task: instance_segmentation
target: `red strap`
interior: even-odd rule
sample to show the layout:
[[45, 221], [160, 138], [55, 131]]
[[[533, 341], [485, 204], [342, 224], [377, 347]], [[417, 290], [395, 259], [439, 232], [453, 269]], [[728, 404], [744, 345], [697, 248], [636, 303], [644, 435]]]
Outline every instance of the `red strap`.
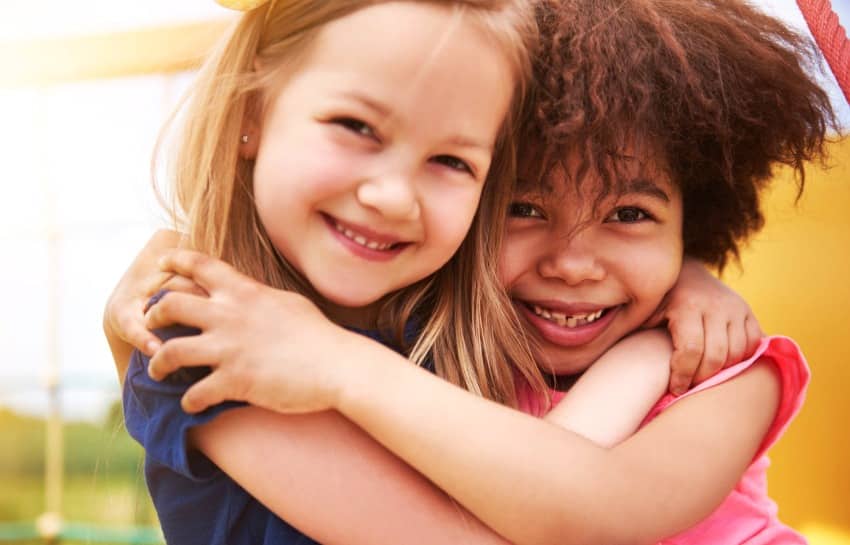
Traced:
[[846, 99], [850, 104], [850, 43], [845, 30], [840, 23], [837, 14], [833, 11], [829, 0], [797, 0], [797, 4], [802, 12], [815, 40], [827, 61]]

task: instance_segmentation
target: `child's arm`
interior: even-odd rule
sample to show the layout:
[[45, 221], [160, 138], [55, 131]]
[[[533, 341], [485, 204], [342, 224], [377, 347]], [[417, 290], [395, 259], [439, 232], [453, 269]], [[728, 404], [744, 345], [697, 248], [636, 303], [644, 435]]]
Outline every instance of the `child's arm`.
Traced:
[[[708, 515], [727, 495], [752, 458], [775, 413], [778, 385], [769, 364], [761, 364], [739, 378], [682, 401], [617, 447], [606, 451], [552, 424], [478, 398], [404, 362], [397, 355], [365, 338], [360, 341], [377, 350], [371, 356], [349, 344], [344, 350], [357, 361], [338, 367], [340, 382], [348, 393], [339, 400], [344, 414], [353, 418], [363, 429], [450, 494], [485, 523], [514, 543], [593, 544], [651, 543], [689, 527]], [[411, 481], [397, 480], [393, 467], [369, 470], [359, 442], [342, 439], [334, 446], [314, 448], [313, 454], [287, 420], [303, 416], [265, 414], [270, 424], [283, 422], [282, 428], [262, 425], [255, 416], [233, 413], [233, 420], [213, 422], [224, 427], [208, 438], [206, 453], [251, 493], [296, 525], [300, 516], [355, 508], [354, 516], [332, 515], [355, 525], [344, 532], [348, 537], [389, 523], [388, 533], [411, 513], [392, 511], [358, 515], [364, 504], [353, 504], [354, 498], [403, 496], [388, 503], [416, 510], [421, 503], [409, 502], [403, 493]], [[437, 509], [429, 532], [443, 532], [446, 510]], [[323, 437], [334, 432], [314, 421], [304, 427]], [[351, 493], [332, 501], [337, 487]], [[321, 463], [328, 460], [336, 465], [328, 471]], [[293, 488], [298, 479], [307, 479], [302, 488]], [[279, 511], [286, 506], [304, 511]]]
[[654, 315], [647, 323], [647, 327], [655, 327], [666, 321], [672, 338], [674, 351], [671, 362], [670, 391], [678, 396], [683, 393], [693, 384], [700, 383], [726, 366], [745, 359], [753, 353], [763, 335], [759, 323], [746, 301], [711, 274], [701, 262], [692, 258], [685, 258], [678, 281]]
[[405, 462], [390, 452], [358, 427], [335, 411], [301, 415], [281, 415], [253, 406], [227, 411], [208, 424], [192, 430], [192, 439], [196, 446], [218, 466], [272, 511], [317, 541], [326, 545], [378, 545], [382, 544], [439, 545], [510, 545], [506, 541]]
[[[608, 543], [653, 542], [695, 524], [717, 506], [747, 467], [774, 417], [778, 399], [778, 381], [768, 363], [760, 363], [733, 380], [682, 401], [617, 447], [605, 450], [560, 427], [476, 397], [408, 363], [403, 357], [365, 338], [327, 323], [317, 309], [299, 297], [262, 286], [215, 260], [183, 251], [171, 257], [166, 265], [198, 281], [211, 295], [209, 299], [179, 294], [168, 294], [149, 316], [152, 323], [173, 318], [205, 330], [195, 337], [167, 342], [153, 358], [154, 375], [164, 375], [177, 366], [217, 361], [217, 370], [189, 390], [183, 404], [193, 411], [224, 398], [247, 399], [278, 411], [287, 412], [335, 408], [465, 506], [471, 513], [514, 543]], [[269, 444], [266, 457], [243, 469], [239, 482], [253, 493], [275, 466], [275, 452]], [[216, 442], [222, 457], [237, 455], [220, 436]], [[203, 353], [205, 344], [224, 348]], [[215, 460], [227, 468], [225, 459]]]
[[589, 439], [600, 446], [609, 447], [618, 444], [633, 434], [645, 417], [665, 392], [669, 376], [669, 363], [672, 347], [668, 334], [659, 330], [646, 330], [631, 335], [618, 343], [599, 358], [575, 383], [561, 402], [546, 415], [545, 419]]
[[545, 418], [606, 448], [615, 445], [633, 434], [649, 411], [664, 393], [669, 381], [671, 391], [680, 395], [689, 388], [692, 381], [701, 382], [727, 365], [743, 360], [754, 351], [762, 335], [757, 321], [745, 301], [709, 273], [702, 263], [687, 258], [677, 284], [668, 296], [666, 304], [655, 314], [655, 324], [667, 319], [674, 343], [668, 335], [657, 330], [649, 330], [634, 334], [618, 343], [598, 359], [572, 387], [562, 401]]
[[[143, 316], [144, 308], [151, 296], [167, 282], [172, 275], [162, 272], [157, 265], [157, 260], [165, 251], [178, 247], [182, 236], [178, 232], [167, 230], [159, 230], [149, 240], [120, 280], [108, 299], [104, 310], [103, 327], [118, 374], [119, 383], [123, 384], [129, 360], [134, 347], [151, 356], [161, 344], [160, 340], [144, 326]], [[184, 285], [171, 287], [177, 287], [187, 291], [197, 291]]]
[[[508, 543], [419, 473], [338, 413], [333, 411], [296, 416], [273, 413], [259, 408], [248, 407], [227, 411], [209, 423], [191, 430], [192, 440], [209, 458], [279, 516], [326, 545], [378, 545], [382, 543], [504, 545]], [[154, 292], [164, 288], [174, 292], [206, 295], [198, 285], [182, 277], [163, 274], [156, 263], [166, 251], [177, 247], [181, 235], [171, 231], [159, 231], [152, 237], [119, 282], [106, 305], [103, 324], [120, 380], [124, 384], [133, 344], [149, 353], [155, 353], [162, 343], [145, 325], [143, 309]]]

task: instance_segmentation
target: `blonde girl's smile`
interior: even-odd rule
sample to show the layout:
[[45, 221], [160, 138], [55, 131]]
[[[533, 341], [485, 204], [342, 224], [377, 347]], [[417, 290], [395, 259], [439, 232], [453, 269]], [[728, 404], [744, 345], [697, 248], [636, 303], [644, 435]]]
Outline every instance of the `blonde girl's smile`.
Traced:
[[508, 56], [474, 20], [443, 6], [411, 2], [390, 2], [365, 8], [329, 23], [321, 30], [309, 52], [278, 87], [277, 93], [265, 98], [265, 115], [252, 126], [258, 136], [254, 168], [254, 199], [258, 215], [273, 245], [329, 304], [344, 307], [366, 307], [394, 291], [424, 279], [446, 264], [463, 242], [476, 213], [498, 134], [509, 109], [516, 78]]
[[355, 255], [365, 259], [379, 261], [392, 259], [413, 242], [405, 241], [394, 235], [376, 232], [366, 227], [338, 220], [327, 214], [321, 214], [329, 226], [335, 232], [337, 237], [344, 246]]

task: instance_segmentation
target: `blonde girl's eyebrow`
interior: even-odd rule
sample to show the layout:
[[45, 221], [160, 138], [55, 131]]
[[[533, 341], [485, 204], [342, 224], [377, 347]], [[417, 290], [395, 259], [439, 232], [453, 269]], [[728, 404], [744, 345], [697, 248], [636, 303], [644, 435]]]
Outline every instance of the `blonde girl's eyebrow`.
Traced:
[[447, 143], [453, 146], [470, 149], [480, 150], [488, 153], [492, 153], [495, 144], [482, 142], [469, 138], [458, 135], [447, 140]]
[[358, 103], [373, 111], [375, 113], [383, 117], [390, 117], [393, 113], [392, 109], [381, 101], [363, 93], [356, 91], [346, 91], [339, 94], [338, 96], [344, 99]]
[[[338, 96], [344, 99], [359, 103], [383, 118], [391, 118], [394, 114], [392, 108], [375, 98], [361, 92], [355, 91], [343, 91]], [[483, 142], [461, 135], [456, 135], [446, 140], [446, 143], [455, 147], [479, 150], [491, 154], [495, 144], [490, 142]]]

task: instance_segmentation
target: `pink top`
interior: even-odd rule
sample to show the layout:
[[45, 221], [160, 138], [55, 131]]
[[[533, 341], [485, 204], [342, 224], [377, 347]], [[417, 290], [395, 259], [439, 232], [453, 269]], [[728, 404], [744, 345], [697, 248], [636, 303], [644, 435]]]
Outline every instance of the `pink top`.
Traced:
[[[713, 513], [695, 526], [677, 535], [662, 541], [659, 545], [733, 545], [737, 544], [756, 545], [777, 545], [806, 544], [806, 539], [778, 521], [776, 504], [767, 496], [766, 470], [770, 463], [765, 453], [777, 441], [802, 405], [810, 375], [809, 369], [799, 348], [794, 341], [785, 337], [776, 336], [763, 339], [752, 357], [724, 370], [678, 397], [667, 394], [654, 406], [644, 421], [644, 425], [679, 400], [726, 381], [738, 375], [760, 359], [773, 361], [779, 370], [782, 392], [776, 416], [751, 464], [734, 489]], [[538, 416], [545, 414], [544, 404], [526, 388], [519, 391], [519, 408], [525, 412]], [[552, 392], [552, 406], [556, 405], [564, 398], [565, 392]]]

